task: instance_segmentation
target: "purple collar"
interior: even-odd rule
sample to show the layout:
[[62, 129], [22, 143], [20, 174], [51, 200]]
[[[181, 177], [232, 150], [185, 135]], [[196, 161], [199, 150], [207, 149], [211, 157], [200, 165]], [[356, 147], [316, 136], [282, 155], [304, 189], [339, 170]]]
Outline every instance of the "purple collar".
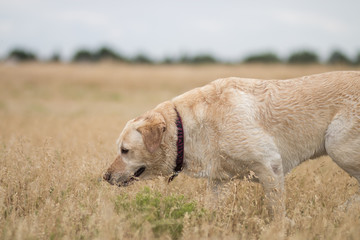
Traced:
[[177, 128], [177, 138], [178, 136], [177, 143], [177, 150], [176, 165], [174, 169], [173, 173], [168, 180], [169, 183], [181, 172], [183, 168], [184, 150], [184, 131], [183, 127], [182, 120], [176, 108], [175, 109], [177, 116], [176, 124]]

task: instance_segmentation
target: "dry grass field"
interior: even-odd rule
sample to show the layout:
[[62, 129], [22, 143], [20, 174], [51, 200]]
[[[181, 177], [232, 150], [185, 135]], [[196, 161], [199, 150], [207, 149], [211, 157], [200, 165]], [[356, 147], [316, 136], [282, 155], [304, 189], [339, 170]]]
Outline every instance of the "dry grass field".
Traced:
[[[211, 199], [206, 189], [206, 181], [188, 178], [182, 174], [169, 185], [164, 178], [134, 184], [126, 188], [119, 188], [108, 184], [101, 179], [104, 172], [116, 155], [116, 140], [126, 121], [164, 101], [195, 87], [203, 85], [217, 78], [232, 76], [264, 78], [287, 78], [329, 71], [360, 68], [319, 66], [253, 65], [221, 66], [133, 66], [108, 63], [93, 65], [49, 64], [31, 64], [9, 65], [2, 63], [0, 67], [0, 239], [218, 239], [276, 239], [276, 233], [267, 232], [269, 220], [265, 207], [262, 190], [259, 184], [235, 180], [229, 184], [221, 202], [216, 209], [207, 207]], [[286, 177], [287, 196], [286, 203], [288, 217], [295, 221], [295, 225], [286, 227], [286, 239], [360, 239], [360, 206], [356, 205], [346, 211], [337, 208], [358, 190], [357, 182], [339, 168], [327, 157], [305, 162]]]

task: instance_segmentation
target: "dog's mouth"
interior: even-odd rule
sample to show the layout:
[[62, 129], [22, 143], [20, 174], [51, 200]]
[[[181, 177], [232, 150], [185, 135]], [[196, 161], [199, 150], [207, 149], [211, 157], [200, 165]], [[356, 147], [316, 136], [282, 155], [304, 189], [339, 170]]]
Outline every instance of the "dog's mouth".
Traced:
[[136, 181], [137, 181], [139, 176], [145, 171], [146, 167], [144, 166], [141, 167], [127, 180], [123, 182], [118, 184], [118, 186], [128, 186], [131, 182]]
[[145, 170], [146, 168], [147, 167], [143, 166], [141, 167], [134, 173], [134, 177], [139, 177]]

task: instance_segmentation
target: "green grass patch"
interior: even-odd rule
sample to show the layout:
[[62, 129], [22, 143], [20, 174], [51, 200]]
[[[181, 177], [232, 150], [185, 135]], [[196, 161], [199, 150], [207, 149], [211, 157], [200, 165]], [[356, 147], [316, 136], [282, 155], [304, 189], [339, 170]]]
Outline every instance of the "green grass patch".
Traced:
[[142, 191], [138, 192], [134, 198], [130, 198], [126, 193], [118, 196], [115, 201], [115, 209], [118, 214], [126, 214], [128, 220], [130, 221], [133, 228], [134, 228], [140, 231], [145, 222], [150, 223], [155, 237], [159, 237], [165, 234], [169, 234], [172, 239], [178, 239], [181, 237], [183, 228], [183, 220], [186, 214], [193, 215], [200, 217], [204, 215], [204, 209], [197, 210], [196, 203], [187, 199], [182, 195], [176, 195], [164, 196], [160, 193], [156, 191], [152, 191], [146, 186]]

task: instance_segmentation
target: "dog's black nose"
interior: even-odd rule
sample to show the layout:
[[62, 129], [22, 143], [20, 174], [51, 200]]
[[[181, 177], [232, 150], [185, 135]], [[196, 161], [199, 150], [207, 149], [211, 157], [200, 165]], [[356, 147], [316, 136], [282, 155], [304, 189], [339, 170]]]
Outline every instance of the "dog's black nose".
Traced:
[[108, 172], [107, 172], [103, 175], [103, 179], [107, 181], [109, 181], [111, 178], [111, 174]]

